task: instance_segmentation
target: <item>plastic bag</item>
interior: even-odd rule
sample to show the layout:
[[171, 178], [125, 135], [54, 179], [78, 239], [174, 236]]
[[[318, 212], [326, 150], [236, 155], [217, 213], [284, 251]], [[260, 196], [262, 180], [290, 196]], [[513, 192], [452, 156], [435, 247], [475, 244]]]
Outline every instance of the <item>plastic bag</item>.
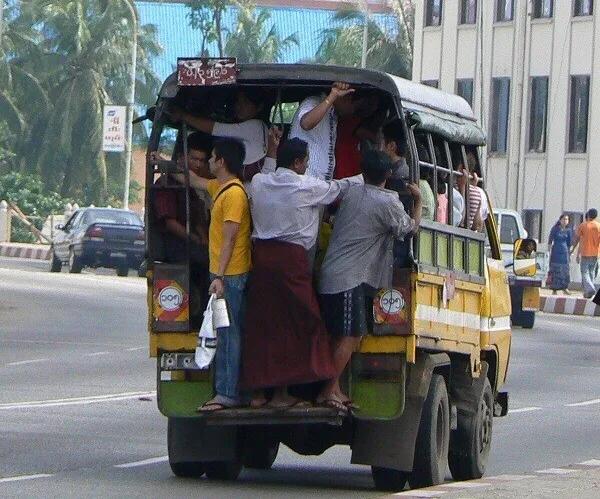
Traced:
[[206, 309], [204, 313], [203, 320], [198, 336], [197, 344], [195, 352], [195, 361], [198, 367], [202, 369], [205, 369], [209, 367], [216, 353], [217, 339], [216, 331], [213, 327], [213, 308], [212, 310], [213, 301], [217, 298], [214, 294], [210, 296]]

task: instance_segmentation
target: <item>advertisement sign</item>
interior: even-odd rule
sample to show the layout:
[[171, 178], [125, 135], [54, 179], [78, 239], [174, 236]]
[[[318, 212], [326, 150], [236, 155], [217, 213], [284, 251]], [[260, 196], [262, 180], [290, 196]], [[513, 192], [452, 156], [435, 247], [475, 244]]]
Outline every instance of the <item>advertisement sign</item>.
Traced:
[[103, 122], [103, 152], [121, 152], [125, 151], [126, 135], [126, 106], [122, 106], [104, 105]]
[[236, 58], [178, 58], [177, 64], [178, 86], [209, 86], [235, 84], [237, 79]]

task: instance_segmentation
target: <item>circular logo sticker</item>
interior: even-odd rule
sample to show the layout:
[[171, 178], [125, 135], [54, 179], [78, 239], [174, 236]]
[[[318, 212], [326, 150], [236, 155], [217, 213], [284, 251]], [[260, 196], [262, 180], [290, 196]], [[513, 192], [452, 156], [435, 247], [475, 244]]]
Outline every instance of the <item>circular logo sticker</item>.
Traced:
[[177, 309], [182, 305], [183, 299], [183, 294], [181, 290], [176, 287], [172, 286], [167, 286], [160, 291], [158, 298], [159, 304], [162, 309], [166, 311], [173, 311]]
[[394, 289], [387, 290], [380, 296], [379, 303], [381, 308], [384, 313], [389, 314], [397, 314], [403, 309], [405, 305], [405, 301], [400, 292]]

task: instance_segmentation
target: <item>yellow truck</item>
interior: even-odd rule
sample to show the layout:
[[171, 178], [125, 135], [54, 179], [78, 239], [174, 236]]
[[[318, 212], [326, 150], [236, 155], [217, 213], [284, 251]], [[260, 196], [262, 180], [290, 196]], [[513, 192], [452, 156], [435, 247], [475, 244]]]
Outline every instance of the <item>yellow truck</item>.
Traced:
[[[361, 69], [314, 65], [236, 64], [229, 61], [224, 74], [202, 73], [208, 61], [197, 60], [194, 64], [184, 63], [164, 82], [152, 116], [153, 123], [148, 147], [146, 183], [147, 270], [150, 356], [156, 358], [158, 409], [168, 420], [168, 448], [170, 465], [175, 476], [206, 476], [213, 479], [236, 479], [243, 466], [267, 469], [274, 463], [280, 443], [302, 455], [317, 455], [336, 444], [349, 445], [352, 463], [370, 465], [377, 490], [401, 490], [408, 480], [412, 488], [442, 483], [448, 463], [455, 480], [479, 478], [484, 474], [492, 442], [493, 417], [507, 414], [509, 396], [501, 390], [507, 378], [511, 341], [511, 298], [493, 213], [486, 219], [484, 233], [470, 230], [450, 212], [448, 223], [423, 221], [417, 234], [403, 247], [396, 247], [392, 289], [381, 289], [373, 301], [373, 328], [355, 353], [344, 377], [345, 388], [358, 408], [349, 414], [325, 407], [294, 408], [287, 410], [236, 408], [201, 415], [196, 409], [213, 396], [213, 371], [198, 369], [194, 360], [199, 324], [190, 319], [196, 299], [188, 260], [166, 262], [161, 254], [162, 234], [153, 215], [156, 196], [160, 189], [178, 189], [189, 202], [186, 185], [162, 187], [156, 178], [179, 171], [176, 161], [153, 161], [153, 153], [170, 154], [173, 139], [180, 142], [189, 131], [185, 125], [172, 122], [166, 110], [174, 103], [192, 113], [225, 119], [228, 99], [238, 87], [258, 86], [274, 94], [271, 117], [288, 116], [303, 98], [324, 92], [336, 81], [344, 81], [356, 88], [369, 89], [381, 98], [388, 121], [399, 119], [407, 144], [411, 178], [416, 182], [422, 170], [428, 170], [434, 187], [445, 181], [451, 193], [460, 166], [469, 164], [481, 176], [478, 158], [478, 148], [485, 144], [485, 134], [477, 124], [470, 106], [462, 98], [384, 73]], [[281, 119], [285, 132], [290, 127]]]

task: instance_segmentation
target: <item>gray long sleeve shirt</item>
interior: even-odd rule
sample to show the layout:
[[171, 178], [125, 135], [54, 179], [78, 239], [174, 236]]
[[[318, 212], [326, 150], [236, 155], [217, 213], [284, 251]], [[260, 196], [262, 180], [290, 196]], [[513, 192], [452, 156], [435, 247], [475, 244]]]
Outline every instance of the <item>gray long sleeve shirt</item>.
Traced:
[[375, 288], [390, 288], [392, 283], [393, 257], [393, 238], [402, 239], [414, 229], [415, 223], [406, 212], [396, 192], [370, 185], [354, 185], [350, 186], [342, 201], [335, 219], [333, 232], [321, 270], [319, 292], [323, 294], [333, 294], [347, 291], [365, 283]]

